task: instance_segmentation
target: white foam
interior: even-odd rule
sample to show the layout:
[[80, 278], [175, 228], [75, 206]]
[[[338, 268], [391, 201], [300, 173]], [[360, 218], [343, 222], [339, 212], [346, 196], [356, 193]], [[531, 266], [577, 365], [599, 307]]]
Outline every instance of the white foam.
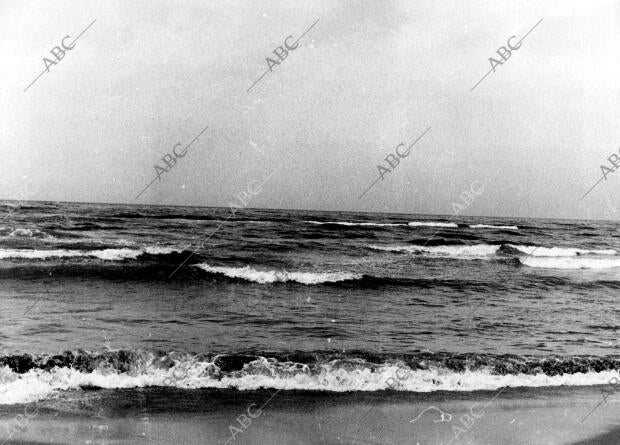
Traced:
[[445, 227], [456, 228], [459, 226], [455, 223], [451, 223], [426, 221], [414, 221], [408, 223], [409, 226], [414, 227], [422, 226], [423, 227]]
[[568, 257], [582, 255], [616, 255], [618, 252], [612, 249], [590, 250], [575, 248], [567, 248], [555, 247], [549, 248], [533, 246], [530, 246], [507, 244], [511, 247], [531, 256], [542, 257]]
[[8, 236], [15, 237], [40, 237], [53, 238], [53, 237], [42, 231], [38, 229], [29, 229], [19, 228], [13, 230]]
[[95, 244], [116, 245], [128, 247], [137, 244], [133, 241], [130, 241], [125, 239], [111, 238], [56, 238], [50, 235], [50, 237], [40, 240], [46, 243], [59, 244]]
[[313, 221], [304, 221], [304, 222], [313, 224], [318, 225], [324, 225], [328, 224], [332, 225], [353, 226], [376, 226], [380, 227], [407, 226], [403, 223], [380, 223], [358, 222], [345, 222], [329, 221], [325, 222]]
[[387, 246], [369, 245], [370, 248], [377, 250], [392, 252], [403, 252], [417, 254], [425, 254], [433, 256], [444, 256], [462, 258], [485, 258], [495, 254], [499, 250], [500, 246], [496, 245], [478, 244], [480, 245], [451, 245], [429, 246], [418, 246], [414, 245], [396, 246]]
[[440, 368], [433, 368], [425, 370], [412, 370], [405, 366], [392, 364], [373, 367], [340, 366], [337, 360], [322, 364], [312, 370], [306, 365], [280, 363], [280, 372], [275, 372], [272, 359], [260, 358], [245, 365], [243, 369], [222, 377], [217, 366], [210, 362], [193, 361], [189, 364], [176, 361], [172, 368], [166, 370], [156, 366], [143, 366], [128, 373], [119, 374], [116, 370], [98, 369], [90, 373], [84, 373], [72, 368], [55, 368], [48, 372], [38, 369], [22, 374], [13, 373], [7, 366], [0, 368], [0, 404], [28, 403], [50, 397], [62, 390], [74, 390], [84, 386], [93, 386], [105, 388], [130, 388], [152, 386], [166, 386], [190, 389], [207, 388], [235, 388], [241, 390], [255, 390], [263, 388], [290, 390], [315, 390], [336, 392], [357, 391], [376, 391], [390, 389], [406, 392], [413, 392], [494, 390], [504, 387], [533, 387], [606, 385], [612, 377], [617, 377], [618, 371], [590, 372], [549, 376], [542, 373], [534, 375], [522, 374], [496, 375], [487, 370], [456, 372]]
[[476, 224], [474, 225], [469, 225], [470, 228], [486, 228], [499, 229], [518, 230], [518, 226], [514, 225], [506, 226], [491, 225], [481, 224]]
[[208, 272], [221, 274], [233, 278], [238, 278], [262, 284], [281, 282], [296, 282], [304, 284], [317, 284], [329, 282], [336, 282], [362, 278], [362, 274], [357, 274], [346, 272], [293, 272], [269, 270], [265, 271], [259, 271], [249, 266], [241, 267], [231, 267], [211, 266], [205, 263], [194, 265]]
[[609, 259], [605, 258], [567, 257], [543, 257], [531, 256], [526, 258], [519, 258], [520, 262], [526, 266], [538, 268], [561, 269], [604, 269], [620, 267], [620, 258]]
[[[382, 366], [374, 371], [368, 368], [347, 370], [341, 368], [334, 370], [328, 364], [318, 374], [298, 373], [289, 377], [274, 377], [267, 374], [247, 375], [240, 377], [224, 377], [217, 387], [223, 388], [232, 386], [241, 390], [255, 390], [261, 388], [270, 388], [290, 390], [317, 390], [337, 392], [354, 391], [377, 391], [392, 388], [396, 390], [409, 392], [457, 391], [494, 390], [504, 387], [537, 387], [594, 385], [607, 384], [610, 378], [618, 376], [616, 371], [591, 372], [550, 376], [542, 373], [534, 375], [521, 374], [513, 375], [496, 375], [486, 371], [466, 371], [462, 373], [449, 372], [441, 369], [406, 371], [396, 366]], [[398, 376], [404, 378], [399, 381]]]
[[174, 252], [179, 250], [166, 247], [153, 246], [147, 247], [143, 250], [130, 249], [126, 248], [118, 249], [109, 249], [82, 251], [83, 250], [66, 250], [62, 249], [50, 250], [9, 249], [0, 249], [0, 259], [37, 259], [60, 258], [90, 257], [110, 261], [117, 261], [127, 259], [135, 259], [144, 253], [157, 254], [165, 254]]
[[170, 254], [171, 253], [178, 252], [181, 250], [174, 248], [162, 246], [148, 246], [144, 248], [144, 251], [149, 254], [156, 255]]

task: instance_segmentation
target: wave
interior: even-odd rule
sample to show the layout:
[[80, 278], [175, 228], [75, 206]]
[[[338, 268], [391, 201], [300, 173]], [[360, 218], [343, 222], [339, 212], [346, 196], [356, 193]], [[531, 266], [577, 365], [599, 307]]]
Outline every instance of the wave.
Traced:
[[414, 222], [409, 222], [408, 225], [412, 227], [416, 227], [420, 226], [423, 227], [435, 227], [458, 228], [458, 224], [454, 223], [439, 222], [425, 221], [412, 221]]
[[0, 404], [26, 403], [51, 397], [60, 391], [87, 388], [125, 388], [163, 386], [191, 389], [210, 388], [249, 390], [268, 388], [291, 390], [314, 390], [336, 392], [389, 390], [411, 392], [494, 390], [503, 387], [580, 386], [606, 384], [611, 377], [616, 377], [620, 368], [620, 357], [529, 357], [509, 355], [498, 356], [477, 354], [421, 353], [402, 356], [356, 353], [345, 354], [299, 352], [278, 355], [254, 354], [191, 354], [175, 352], [168, 353], [139, 350], [114, 350], [108, 347], [108, 351], [96, 353], [82, 351], [35, 357], [26, 354], [0, 357]]
[[46, 243], [63, 245], [67, 247], [95, 245], [104, 246], [108, 245], [115, 246], [122, 246], [126, 247], [136, 245], [136, 242], [122, 238], [88, 238], [84, 237], [66, 238], [57, 238], [52, 236], [52, 237], [41, 240]]
[[620, 267], [620, 258], [608, 259], [602, 258], [568, 257], [541, 257], [531, 256], [526, 258], [520, 258], [519, 261], [526, 266], [537, 268], [560, 269], [604, 269]]
[[53, 258], [75, 258], [79, 257], [88, 258], [96, 258], [108, 261], [118, 261], [128, 259], [136, 259], [141, 256], [146, 254], [151, 255], [164, 255], [180, 251], [177, 249], [158, 246], [150, 246], [140, 250], [124, 248], [120, 249], [80, 250], [67, 250], [63, 249], [47, 250], [13, 249], [0, 249], [0, 259], [34, 259], [41, 260]]
[[[16, 241], [21, 241], [21, 239], [27, 239], [45, 243], [60, 244], [70, 246], [74, 244], [81, 245], [91, 244], [106, 245], [114, 245], [129, 246], [136, 243], [125, 239], [115, 238], [94, 238], [86, 237], [64, 233], [60, 236], [57, 232], [53, 235], [39, 229], [33, 228], [16, 228], [0, 227], [0, 237], [4, 238], [3, 242], [10, 242], [12, 237]], [[82, 230], [82, 227], [77, 230]]]
[[556, 247], [548, 248], [536, 246], [529, 246], [508, 244], [506, 245], [528, 255], [538, 257], [567, 257], [585, 255], [616, 255], [617, 251], [611, 249], [591, 250], [575, 248]]
[[358, 222], [349, 222], [327, 221], [323, 222], [317, 221], [313, 221], [305, 221], [304, 222], [317, 225], [330, 225], [353, 226], [366, 226], [373, 227], [371, 226], [382, 227], [408, 226], [407, 224], [401, 223], [380, 223]]
[[261, 271], [248, 266], [242, 267], [234, 267], [212, 266], [205, 263], [193, 265], [209, 273], [220, 274], [230, 278], [242, 279], [262, 284], [293, 282], [309, 285], [332, 282], [336, 282], [361, 279], [364, 275], [346, 272], [289, 272], [284, 270], [280, 271], [273, 270]]
[[405, 245], [407, 246], [390, 246], [368, 245], [369, 248], [376, 250], [391, 252], [399, 252], [417, 254], [429, 254], [433, 256], [445, 256], [461, 258], [483, 258], [488, 257], [497, 253], [501, 246], [499, 245], [477, 244], [479, 245], [449, 245], [427, 246]]
[[[366, 246], [374, 250], [401, 253], [409, 253], [418, 255], [439, 256], [458, 258], [487, 258], [501, 253], [505, 256], [527, 254], [527, 258], [520, 260], [524, 264], [535, 267], [548, 267], [546, 266], [534, 266], [534, 264], [547, 264], [551, 266], [556, 265], [557, 268], [599, 268], [616, 267], [615, 264], [620, 264], [620, 259], [607, 259], [595, 258], [591, 256], [606, 256], [617, 255], [617, 251], [610, 249], [591, 250], [575, 248], [554, 247], [550, 248], [507, 244], [477, 244], [473, 245], [453, 244], [440, 244], [428, 242], [422, 245], [390, 245], [384, 246], [371, 244]], [[538, 262], [530, 261], [532, 257], [551, 260]], [[581, 261], [562, 261], [571, 258], [575, 260], [581, 259]], [[558, 262], [552, 262], [556, 257]]]
[[202, 221], [217, 221], [220, 219], [215, 215], [206, 215], [184, 214], [162, 214], [152, 213], [130, 212], [123, 212], [119, 213], [108, 215], [108, 218], [133, 219], [165, 219], [163, 220], [172, 219], [195, 220]]
[[[305, 223], [320, 225], [354, 226], [363, 227], [395, 227], [399, 226], [420, 227], [432, 227], [455, 228], [461, 227], [457, 223], [447, 222], [423, 221], [413, 221], [406, 224], [402, 223], [384, 223], [362, 222], [330, 221], [320, 221], [306, 220]], [[517, 230], [520, 228], [515, 225], [509, 225], [505, 226], [499, 225], [475, 224], [467, 226], [470, 228], [485, 228], [494, 229]]]
[[[47, 238], [52, 239], [53, 237], [45, 232], [38, 229], [17, 228], [10, 231], [7, 235], [2, 234], [4, 236], [27, 238]], [[3, 226], [0, 231], [4, 231], [3, 229], [8, 230]]]
[[505, 226], [492, 225], [482, 224], [476, 224], [474, 225], [469, 225], [470, 228], [485, 228], [500, 229], [513, 230], [517, 230], [520, 228], [519, 227], [515, 225]]

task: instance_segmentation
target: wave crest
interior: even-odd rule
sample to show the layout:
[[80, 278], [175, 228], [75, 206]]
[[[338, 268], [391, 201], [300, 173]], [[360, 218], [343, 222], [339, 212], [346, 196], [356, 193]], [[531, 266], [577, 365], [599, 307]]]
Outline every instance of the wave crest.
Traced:
[[550, 248], [534, 246], [530, 246], [507, 244], [508, 246], [528, 255], [538, 257], [567, 257], [583, 255], [616, 255], [617, 251], [610, 249], [591, 250], [575, 248], [561, 247], [554, 247]]
[[362, 279], [364, 275], [347, 272], [289, 272], [284, 270], [280, 271], [271, 270], [261, 271], [248, 266], [242, 267], [235, 267], [213, 266], [206, 263], [195, 264], [195, 266], [209, 273], [219, 274], [230, 278], [241, 279], [262, 284], [293, 282], [309, 285], [333, 282]]
[[26, 403], [49, 397], [61, 390], [79, 389], [84, 387], [123, 388], [154, 386], [166, 386], [190, 389], [205, 388], [235, 388], [241, 390], [254, 390], [264, 388], [331, 391], [335, 392], [392, 390], [412, 392], [493, 390], [503, 387], [528, 387], [606, 384], [611, 377], [618, 376], [620, 357], [553, 357], [549, 358], [474, 354], [424, 353], [405, 356], [375, 356], [310, 353], [295, 353], [279, 356], [169, 353], [157, 353], [140, 350], [110, 351], [99, 354], [84, 352], [73, 353], [69, 351], [57, 356], [32, 357], [28, 355], [0, 357], [0, 404]]
[[499, 229], [514, 230], [518, 230], [519, 228], [518, 226], [514, 225], [505, 226], [497, 225], [477, 224], [473, 224], [475, 225], [469, 225], [470, 228], [484, 228]]
[[480, 244], [478, 245], [452, 245], [422, 246], [411, 245], [403, 246], [390, 246], [368, 245], [371, 249], [390, 252], [400, 252], [416, 254], [427, 254], [433, 256], [446, 256], [460, 258], [485, 258], [497, 253], [501, 246], [497, 245]]
[[537, 268], [560, 269], [604, 269], [620, 267], [620, 258], [609, 259], [603, 258], [567, 257], [539, 257], [531, 256], [526, 258], [520, 258], [519, 261], [526, 266]]
[[53, 237], [45, 232], [38, 229], [17, 228], [12, 231], [7, 235], [11, 237], [30, 238], [49, 238], [53, 239]]
[[408, 225], [412, 227], [437, 227], [454, 228], [458, 228], [458, 224], [454, 223], [439, 222], [427, 221], [412, 221], [414, 222], [409, 222]]
[[0, 259], [32, 259], [43, 260], [53, 258], [96, 258], [108, 261], [118, 261], [128, 259], [135, 259], [145, 254], [156, 255], [163, 255], [175, 252], [179, 252], [180, 250], [173, 248], [158, 246], [149, 246], [139, 250], [125, 248], [119, 249], [81, 250], [67, 250], [63, 249], [47, 250], [13, 249], [0, 249]]
[[313, 221], [309, 220], [304, 222], [317, 225], [332, 225], [351, 226], [355, 226], [370, 227], [374, 226], [379, 227], [386, 227], [407, 226], [403, 223], [381, 223], [359, 222], [347, 222], [327, 221], [323, 222], [317, 221]]

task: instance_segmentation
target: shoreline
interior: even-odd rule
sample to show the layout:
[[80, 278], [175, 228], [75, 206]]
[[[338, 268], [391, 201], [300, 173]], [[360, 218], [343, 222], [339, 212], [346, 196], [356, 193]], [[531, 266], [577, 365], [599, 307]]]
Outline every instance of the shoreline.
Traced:
[[[260, 444], [298, 443], [303, 444], [403, 443], [443, 445], [499, 443], [522, 444], [540, 443], [582, 445], [590, 443], [601, 444], [620, 443], [620, 394], [611, 395], [583, 422], [579, 421], [602, 400], [601, 386], [584, 387], [508, 388], [498, 391], [410, 393], [390, 391], [337, 393], [314, 391], [285, 391], [269, 390], [247, 391], [207, 389], [201, 390], [187, 390], [166, 388], [151, 388], [116, 390], [69, 391], [50, 401], [41, 402], [42, 408], [28, 423], [23, 431], [17, 429], [6, 444], [51, 443], [131, 444], [144, 442], [144, 438], [157, 443]], [[0, 442], [7, 439], [7, 429], [26, 405], [0, 405]]]

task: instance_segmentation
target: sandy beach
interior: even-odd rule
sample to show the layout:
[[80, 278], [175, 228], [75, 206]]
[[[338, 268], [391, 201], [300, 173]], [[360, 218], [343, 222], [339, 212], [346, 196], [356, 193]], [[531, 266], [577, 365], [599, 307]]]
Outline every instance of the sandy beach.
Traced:
[[219, 1], [215, 0], [0, 1], [0, 42], [3, 46], [0, 182], [0, 444], [162, 445], [620, 445], [620, 130], [620, 58], [620, 1], [450, 0]]
[[[303, 391], [252, 391], [246, 392], [214, 390], [189, 391], [152, 388], [141, 390], [106, 390], [67, 394], [57, 400], [53, 409], [44, 409], [26, 424], [24, 431], [17, 430], [5, 444], [53, 443], [58, 444], [121, 444], [148, 443], [205, 444], [428, 444], [437, 445], [460, 444], [617, 444], [620, 439], [620, 397], [610, 396], [591, 413], [584, 422], [580, 421], [603, 399], [599, 387], [574, 387], [570, 388], [512, 389], [466, 393], [445, 392], [414, 394], [387, 392], [339, 394]], [[0, 426], [5, 438], [17, 412], [24, 412], [21, 406], [2, 411]]]

